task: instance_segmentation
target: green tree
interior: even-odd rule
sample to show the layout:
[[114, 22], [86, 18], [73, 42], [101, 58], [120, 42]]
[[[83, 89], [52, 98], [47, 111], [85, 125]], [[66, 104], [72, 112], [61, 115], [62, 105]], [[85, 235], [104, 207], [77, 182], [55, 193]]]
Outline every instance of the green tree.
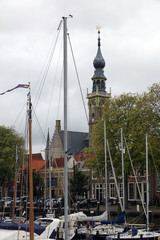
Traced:
[[[117, 175], [120, 174], [121, 169], [120, 164], [120, 158], [121, 154], [120, 149], [121, 149], [120, 142], [120, 128], [124, 128], [124, 134], [128, 137], [126, 138], [131, 138], [131, 131], [133, 127], [132, 127], [135, 121], [135, 112], [136, 102], [138, 98], [138, 95], [134, 95], [130, 93], [128, 94], [123, 94], [117, 97], [115, 97], [106, 101], [106, 103], [104, 107], [104, 111], [103, 118], [105, 119], [106, 123], [106, 131], [107, 131], [106, 135], [109, 142], [110, 149], [112, 157], [114, 160], [114, 166], [118, 166], [120, 167], [116, 168], [117, 171]], [[93, 161], [87, 161], [87, 166], [90, 167], [96, 166], [97, 176], [101, 176], [101, 178], [104, 177], [104, 124], [103, 120], [101, 120], [94, 126], [92, 134], [93, 143], [92, 141], [92, 149], [91, 149], [87, 151], [91, 152], [95, 153], [95, 160], [93, 165]]]
[[[150, 167], [154, 166], [153, 165], [153, 160], [151, 164], [151, 161], [154, 154], [154, 159], [157, 164], [157, 167], [160, 166], [160, 148], [159, 150], [160, 137], [160, 83], [157, 83], [148, 88], [148, 92], [144, 92], [143, 94], [133, 94], [131, 93], [123, 94], [107, 100], [104, 107], [103, 116], [106, 122], [106, 134], [109, 144], [110, 150], [117, 176], [121, 176], [121, 152], [120, 133], [120, 129], [123, 128], [124, 135], [134, 167], [134, 169], [140, 168], [143, 171], [145, 168], [146, 154], [145, 137], [148, 133], [149, 145], [149, 155]], [[87, 167], [94, 168], [96, 165], [97, 175], [98, 177], [101, 173], [104, 177], [104, 128], [104, 124], [101, 119], [93, 128], [92, 139], [93, 137], [92, 147], [89, 149], [85, 149], [85, 153], [88, 153], [88, 157], [86, 163]], [[126, 180], [128, 175], [133, 174], [130, 163], [129, 158], [127, 151], [124, 156], [125, 168], [125, 172]], [[95, 153], [95, 159], [91, 158], [91, 153]], [[124, 143], [125, 149], [126, 147]], [[109, 159], [108, 164], [109, 166]]]
[[147, 89], [149, 90], [147, 93], [145, 92], [142, 94], [137, 104], [137, 118], [141, 119], [141, 122], [139, 119], [139, 128], [143, 129], [142, 134], [147, 133], [149, 137], [149, 159], [150, 159], [154, 158], [157, 164], [157, 168], [160, 167], [160, 150], [159, 146], [160, 142], [160, 83], [155, 83], [150, 87]]
[[34, 171], [33, 172], [33, 194], [35, 198], [39, 198], [43, 196], [44, 190], [44, 182], [41, 176], [38, 172]]
[[[116, 169], [118, 174], [120, 168], [121, 149], [120, 138], [120, 129], [123, 128], [124, 135], [134, 163], [135, 168], [140, 167], [144, 168], [145, 164], [145, 135], [148, 134], [149, 142], [152, 147], [157, 164], [159, 161], [160, 151], [158, 146], [160, 142], [160, 84], [157, 83], [148, 88], [149, 92], [141, 94], [142, 95], [129, 93], [121, 95], [113, 98], [106, 101], [104, 108], [103, 117], [106, 122], [106, 133], [109, 144], [112, 157], [114, 161], [114, 167], [119, 166]], [[86, 165], [92, 167], [98, 164], [96, 162], [98, 158], [100, 168], [103, 167], [104, 169], [104, 128], [103, 121], [101, 120], [94, 126], [92, 135], [93, 139], [92, 149], [86, 149], [85, 151], [90, 157], [92, 152], [97, 154], [94, 162], [89, 156]], [[129, 175], [132, 171], [129, 165], [129, 161], [126, 161], [126, 168]], [[127, 154], [124, 155], [128, 160]], [[151, 160], [151, 154], [150, 157]]]
[[70, 180], [70, 191], [72, 196], [76, 196], [76, 195], [80, 196], [84, 194], [84, 192], [87, 196], [87, 193], [90, 188], [90, 180], [89, 176], [86, 175], [80, 170], [76, 167], [75, 168], [74, 173], [72, 178]]
[[5, 184], [6, 183], [8, 188], [11, 181], [14, 178], [16, 161], [16, 147], [17, 145], [18, 155], [18, 166], [20, 166], [20, 159], [24, 152], [24, 141], [23, 137], [16, 132], [14, 128], [8, 128], [4, 126], [0, 126], [0, 174], [0, 185], [2, 188]]

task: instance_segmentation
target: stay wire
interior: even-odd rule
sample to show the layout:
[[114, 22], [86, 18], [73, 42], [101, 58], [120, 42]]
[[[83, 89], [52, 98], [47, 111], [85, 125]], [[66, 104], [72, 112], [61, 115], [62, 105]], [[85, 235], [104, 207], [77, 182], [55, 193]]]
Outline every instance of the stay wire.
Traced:
[[88, 115], [87, 114], [87, 110], [86, 109], [84, 100], [81, 86], [79, 77], [77, 68], [75, 59], [72, 47], [70, 38], [69, 33], [67, 34], [69, 41], [70, 47], [73, 60], [75, 68], [76, 73], [79, 86], [80, 91], [83, 104], [83, 106], [84, 108], [87, 121], [88, 124], [89, 122]]
[[[56, 70], [53, 83], [52, 88], [51, 95], [48, 108], [46, 122], [44, 130], [45, 133], [46, 131], [47, 125], [49, 117], [49, 113], [50, 109], [53, 96], [53, 94], [55, 87], [55, 83], [57, 78], [57, 74], [60, 58], [60, 57], [62, 49], [62, 44], [61, 44], [59, 52], [59, 54], [57, 63]], [[60, 85], [60, 90], [61, 88], [61, 83]], [[58, 107], [59, 109], [59, 105], [58, 103]]]
[[[59, 26], [57, 30], [58, 30], [58, 31], [55, 42], [54, 41], [54, 46], [53, 45], [53, 42], [52, 43], [50, 49], [52, 49], [51, 51], [51, 54], [50, 55], [47, 63], [46, 66], [41, 82], [37, 93], [36, 99], [34, 104], [35, 112], [38, 105], [39, 100], [42, 93], [43, 88], [48, 74], [50, 65], [51, 65], [51, 63], [55, 50], [57, 43], [61, 28], [61, 26]], [[52, 45], [53, 47], [53, 48], [52, 47]]]
[[143, 201], [142, 195], [140, 190], [136, 176], [135, 170], [133, 164], [130, 153], [127, 142], [125, 136], [124, 137], [125, 143], [127, 150], [130, 162], [134, 176], [136, 184], [138, 191], [141, 201], [143, 209], [145, 216], [147, 216], [146, 210], [144, 206]]
[[59, 98], [58, 103], [57, 116], [57, 120], [59, 117], [60, 103], [61, 97], [62, 84], [63, 76], [61, 74], [61, 81], [60, 85]]
[[45, 143], [46, 143], [46, 138], [41, 126], [39, 121], [38, 120], [35, 110], [33, 110], [33, 113], [35, 117], [37, 124], [40, 130], [41, 136]]

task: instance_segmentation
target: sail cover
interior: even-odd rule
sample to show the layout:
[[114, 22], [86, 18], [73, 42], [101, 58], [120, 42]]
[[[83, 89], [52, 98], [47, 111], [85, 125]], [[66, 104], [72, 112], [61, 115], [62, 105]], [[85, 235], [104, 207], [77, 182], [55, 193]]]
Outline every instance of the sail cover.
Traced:
[[18, 230], [19, 228], [19, 224], [17, 223], [10, 223], [4, 222], [0, 222], [0, 229], [4, 229], [13, 230]]
[[[44, 226], [38, 225], [34, 223], [34, 232], [39, 235], [40, 235], [44, 232], [45, 228]], [[29, 232], [29, 224], [20, 224], [20, 230], [23, 230]]]
[[117, 217], [117, 218], [110, 221], [101, 221], [101, 224], [116, 224], [125, 223], [125, 211], [123, 211], [120, 216]]
[[[19, 230], [17, 229], [29, 232], [29, 224], [23, 224], [13, 223], [1, 222], [0, 225], [0, 229], [13, 230]], [[45, 227], [43, 226], [38, 225], [34, 223], [34, 232], [39, 235], [41, 235], [44, 230], [45, 230]]]
[[121, 215], [117, 217], [117, 218], [110, 221], [106, 220], [107, 218], [107, 212], [105, 211], [102, 215], [90, 217], [84, 216], [80, 216], [78, 217], [78, 221], [86, 221], [93, 222], [98, 221], [102, 223], [103, 224], [113, 224], [124, 223], [125, 221], [125, 211], [121, 213]]

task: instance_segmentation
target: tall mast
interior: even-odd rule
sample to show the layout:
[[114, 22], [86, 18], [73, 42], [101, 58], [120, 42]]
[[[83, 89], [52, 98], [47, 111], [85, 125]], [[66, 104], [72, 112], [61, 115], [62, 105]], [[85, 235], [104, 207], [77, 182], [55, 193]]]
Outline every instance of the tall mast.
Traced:
[[123, 128], [121, 128], [121, 151], [122, 165], [122, 181], [123, 195], [123, 212], [125, 209], [125, 190], [124, 175], [124, 154], [123, 150], [124, 152], [123, 147]]
[[147, 197], [146, 202], [146, 208], [147, 222], [147, 231], [149, 228], [149, 185], [148, 170], [148, 136], [146, 133], [146, 194], [147, 192], [146, 196], [147, 194], [146, 199]]
[[104, 119], [103, 118], [104, 124], [104, 145], [105, 159], [105, 183], [106, 191], [105, 189], [106, 195], [105, 193], [106, 203], [106, 209], [107, 221], [108, 219], [108, 191], [107, 176], [107, 158], [106, 143], [106, 123]]
[[28, 113], [29, 123], [29, 191], [30, 199], [29, 216], [29, 224], [30, 236], [30, 240], [34, 240], [34, 220], [33, 203], [33, 183], [32, 166], [32, 110], [31, 97], [30, 88], [29, 90], [28, 97], [29, 109]]
[[64, 57], [63, 61], [64, 67], [64, 200], [65, 218], [65, 240], [69, 240], [67, 239], [68, 237], [68, 177], [67, 160], [67, 152], [68, 148], [67, 143], [67, 17], [63, 17], [63, 45]]
[[17, 161], [18, 159], [17, 154], [18, 156], [17, 151], [17, 144], [16, 147], [16, 165], [15, 172], [14, 187], [14, 194], [13, 201], [12, 216], [12, 220], [13, 222], [15, 211], [15, 204], [16, 206], [15, 202], [16, 203], [17, 189]]
[[[46, 163], [47, 159], [46, 158], [46, 153], [45, 155], [45, 173], [44, 186], [44, 212], [46, 208]], [[47, 151], [47, 150], [46, 149], [46, 151]]]
[[48, 148], [49, 154], [48, 153], [49, 159], [49, 201], [50, 209], [50, 213], [52, 213], [52, 201], [51, 196], [52, 198], [51, 193], [51, 169], [52, 171], [51, 166], [51, 162], [50, 149], [50, 144], [49, 146], [49, 150]]

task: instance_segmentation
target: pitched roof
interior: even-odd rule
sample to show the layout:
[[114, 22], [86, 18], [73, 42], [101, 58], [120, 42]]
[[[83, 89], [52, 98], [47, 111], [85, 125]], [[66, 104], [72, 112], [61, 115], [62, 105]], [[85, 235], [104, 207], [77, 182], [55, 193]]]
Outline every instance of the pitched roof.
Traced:
[[52, 166], [53, 168], [57, 168], [64, 167], [64, 158], [54, 158], [56, 159], [52, 159]]
[[35, 153], [33, 154], [32, 155], [32, 159], [35, 160], [43, 160], [42, 154], [40, 153]]
[[[67, 138], [68, 142], [68, 149], [70, 149], [69, 153], [70, 153], [74, 156], [75, 156], [83, 150], [84, 148], [89, 146], [89, 134], [84, 132], [77, 132], [69, 131], [67, 132], [68, 140]], [[60, 132], [62, 140], [64, 143], [64, 131], [62, 131]]]
[[33, 160], [32, 168], [33, 170], [37, 170], [39, 173], [43, 167], [44, 169], [45, 161], [43, 160]]
[[[45, 161], [44, 161], [42, 156], [41, 153], [35, 153], [37, 154], [32, 154], [32, 162], [33, 160], [32, 164], [32, 168], [33, 170], [37, 170], [39, 173], [43, 167], [44, 169], [45, 163]], [[29, 167], [28, 168], [28, 163], [25, 163], [23, 169], [23, 170], [27, 170]]]
[[[79, 153], [81, 154], [78, 154], [73, 158], [77, 161], [75, 162], [84, 161], [88, 156], [88, 154]], [[90, 158], [93, 159], [95, 158], [95, 156], [92, 152], [92, 154], [90, 154]]]

